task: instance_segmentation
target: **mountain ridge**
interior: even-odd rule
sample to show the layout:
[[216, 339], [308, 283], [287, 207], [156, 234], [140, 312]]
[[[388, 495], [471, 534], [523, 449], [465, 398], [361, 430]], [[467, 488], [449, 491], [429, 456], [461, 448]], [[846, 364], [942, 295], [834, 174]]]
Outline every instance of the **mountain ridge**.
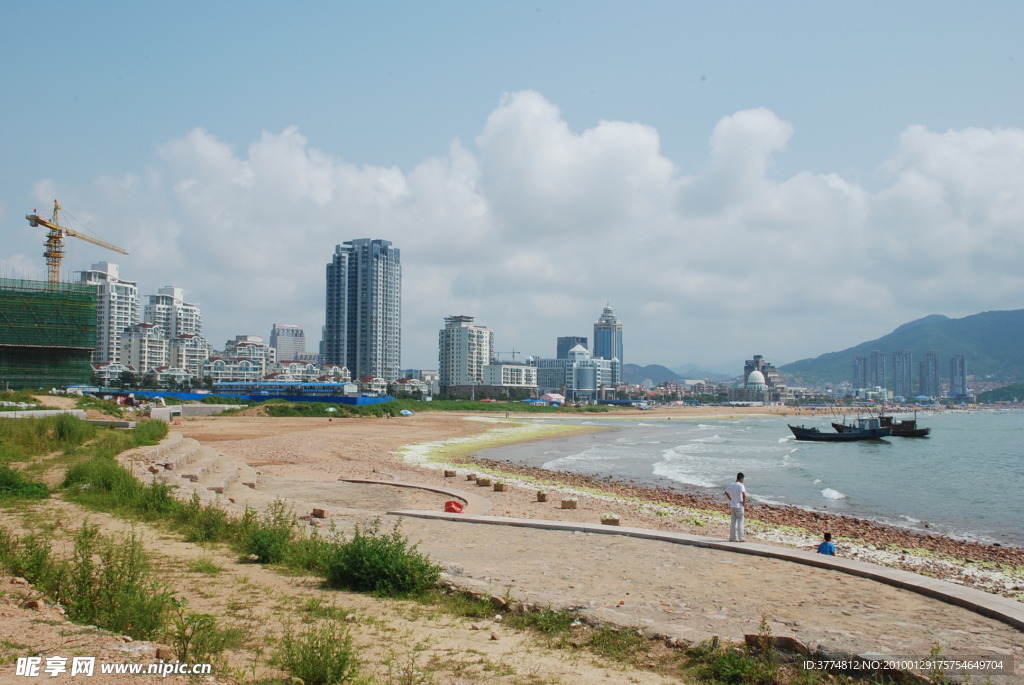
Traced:
[[964, 354], [968, 375], [1006, 382], [1014, 382], [1024, 378], [1024, 355], [1020, 354], [1020, 341], [1024, 334], [1024, 309], [980, 312], [957, 319], [935, 314], [900, 325], [889, 334], [840, 351], [827, 353], [781, 366], [778, 371], [802, 383], [840, 383], [851, 379], [853, 358], [878, 349], [886, 355], [888, 373], [891, 377], [892, 354], [898, 350], [909, 350], [914, 357], [913, 377], [916, 381], [918, 371], [916, 364], [929, 351], [939, 352], [939, 378], [949, 378], [949, 360], [953, 355]]

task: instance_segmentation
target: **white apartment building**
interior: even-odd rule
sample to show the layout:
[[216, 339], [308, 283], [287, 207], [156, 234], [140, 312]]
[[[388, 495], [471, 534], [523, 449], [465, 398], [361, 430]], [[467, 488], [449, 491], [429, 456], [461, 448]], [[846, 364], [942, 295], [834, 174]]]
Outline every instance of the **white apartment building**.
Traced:
[[253, 335], [240, 335], [225, 343], [224, 358], [245, 359], [260, 365], [260, 376], [268, 373], [276, 361], [275, 349], [265, 342], [261, 336]]
[[199, 377], [202, 369], [203, 362], [209, 358], [212, 352], [212, 348], [206, 339], [196, 334], [183, 334], [169, 340], [168, 364], [172, 367], [183, 369], [193, 378]]
[[135, 368], [138, 374], [144, 373], [152, 369], [168, 365], [168, 341], [163, 331], [160, 327], [150, 323], [140, 323], [131, 326], [123, 332], [121, 339], [121, 363]]
[[474, 317], [461, 315], [445, 317], [445, 327], [439, 331], [439, 367], [440, 385], [442, 389], [453, 386], [481, 385], [485, 383], [484, 369], [494, 357], [494, 347], [493, 332], [486, 327], [474, 324]]
[[174, 338], [181, 335], [188, 334], [201, 335], [202, 331], [201, 311], [197, 305], [185, 302], [183, 298], [183, 289], [170, 286], [166, 286], [159, 289], [158, 294], [149, 296], [149, 303], [144, 306], [144, 322], [158, 326], [164, 331], [168, 338]]
[[537, 367], [520, 363], [491, 363], [484, 367], [484, 384], [490, 386], [498, 386], [533, 389], [537, 388]]
[[142, 310], [137, 283], [119, 279], [119, 265], [106, 262], [101, 262], [92, 265], [90, 270], [80, 272], [80, 283], [95, 285], [97, 289], [97, 335], [96, 348], [92, 356], [92, 363], [113, 363], [120, 362], [121, 346], [121, 335], [126, 328], [140, 322]]

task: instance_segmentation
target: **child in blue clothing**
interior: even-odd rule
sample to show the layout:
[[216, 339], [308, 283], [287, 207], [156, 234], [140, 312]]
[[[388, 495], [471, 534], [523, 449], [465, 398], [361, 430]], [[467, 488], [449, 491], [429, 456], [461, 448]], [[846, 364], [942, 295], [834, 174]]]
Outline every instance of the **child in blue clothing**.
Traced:
[[823, 554], [835, 556], [836, 554], [836, 548], [832, 541], [832, 534], [827, 532], [824, 535], [824, 539], [817, 548], [817, 552]]

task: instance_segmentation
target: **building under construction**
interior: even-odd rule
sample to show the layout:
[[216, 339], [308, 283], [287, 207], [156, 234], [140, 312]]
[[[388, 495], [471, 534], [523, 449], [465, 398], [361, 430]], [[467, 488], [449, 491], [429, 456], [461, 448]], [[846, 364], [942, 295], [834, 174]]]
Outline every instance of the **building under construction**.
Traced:
[[89, 383], [91, 374], [90, 357], [96, 345], [97, 298], [95, 285], [10, 279], [0, 279], [0, 389], [47, 388]]

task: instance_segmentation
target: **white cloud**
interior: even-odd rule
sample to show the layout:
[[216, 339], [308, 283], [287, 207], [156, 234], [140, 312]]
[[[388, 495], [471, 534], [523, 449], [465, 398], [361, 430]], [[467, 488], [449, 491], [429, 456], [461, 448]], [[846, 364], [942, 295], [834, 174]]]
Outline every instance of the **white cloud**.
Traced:
[[[815, 355], [874, 338], [907, 321], [932, 313], [960, 316], [984, 310], [1024, 307], [1024, 285], [1019, 266], [1024, 248], [1024, 131], [1017, 129], [934, 132], [908, 126], [890, 160], [878, 160], [889, 181], [872, 193], [837, 174], [803, 172], [777, 179], [772, 166], [797, 129], [763, 107], [725, 115], [709, 135], [710, 154], [701, 172], [686, 177], [661, 151], [658, 131], [642, 123], [605, 121], [583, 131], [571, 131], [555, 105], [534, 91], [504, 95], [470, 148], [455, 140], [446, 151], [408, 170], [359, 165], [317, 148], [294, 127], [263, 135], [241, 153], [200, 128], [158, 146], [151, 166], [120, 178], [100, 177], [88, 187], [62, 187], [55, 181], [39, 181], [34, 192], [41, 206], [55, 195], [71, 210], [88, 216], [98, 235], [132, 251], [128, 258], [75, 244], [76, 270], [93, 261], [112, 260], [147, 293], [173, 283], [203, 307], [206, 332], [216, 346], [237, 333], [268, 334], [272, 322], [300, 323], [315, 341], [323, 321], [324, 270], [336, 244], [359, 237], [386, 238], [401, 248], [404, 270], [403, 363], [408, 366], [436, 366], [436, 334], [446, 315], [468, 314], [496, 331], [498, 349], [551, 355], [558, 335], [592, 335], [592, 325], [608, 300], [624, 324], [627, 363], [722, 362], [761, 353], [777, 363]], [[38, 261], [43, 236], [27, 231], [3, 265], [8, 271]]]

